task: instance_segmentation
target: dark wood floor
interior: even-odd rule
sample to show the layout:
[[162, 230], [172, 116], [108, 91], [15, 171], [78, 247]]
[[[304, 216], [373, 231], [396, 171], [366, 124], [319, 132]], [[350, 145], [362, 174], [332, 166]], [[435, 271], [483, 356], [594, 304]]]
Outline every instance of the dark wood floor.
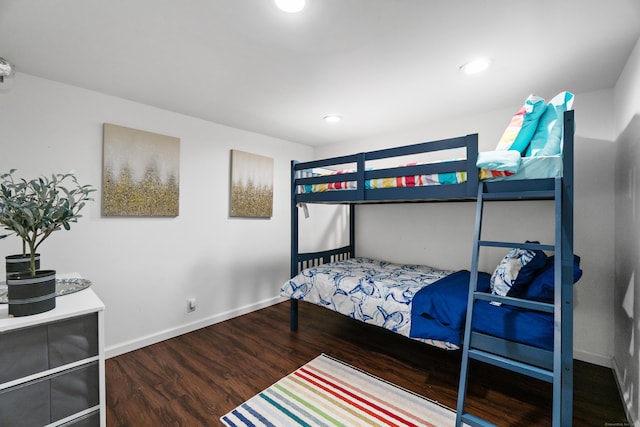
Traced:
[[[300, 331], [289, 332], [288, 319], [289, 304], [286, 302], [169, 340], [109, 359], [106, 363], [107, 425], [111, 427], [178, 426], [220, 426], [219, 417], [321, 353], [325, 353], [455, 409], [460, 365], [460, 352], [447, 352], [347, 318], [343, 316], [306, 303], [300, 303]], [[484, 365], [472, 364], [468, 400], [472, 411], [501, 426], [537, 426], [550, 425], [551, 411], [551, 388], [549, 384]], [[576, 361], [574, 372], [574, 426], [623, 425], [627, 421], [611, 369]]]

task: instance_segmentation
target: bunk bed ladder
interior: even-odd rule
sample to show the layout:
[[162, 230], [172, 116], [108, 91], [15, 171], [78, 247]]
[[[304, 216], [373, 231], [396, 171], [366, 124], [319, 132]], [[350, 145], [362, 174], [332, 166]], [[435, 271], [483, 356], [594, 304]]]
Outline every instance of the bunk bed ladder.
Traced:
[[[556, 178], [544, 188], [530, 191], [521, 187], [514, 191], [499, 187], [490, 190], [486, 183], [481, 183], [478, 188], [476, 217], [469, 292], [457, 405], [456, 426], [492, 426], [493, 424], [465, 410], [465, 403], [469, 373], [469, 363], [471, 359], [546, 381], [553, 384], [553, 426], [560, 427], [572, 425], [572, 379], [573, 375], [572, 334], [573, 297], [572, 292], [573, 232], [572, 217], [573, 212], [572, 173], [570, 179], [565, 183], [562, 178]], [[553, 304], [515, 298], [499, 296], [477, 291], [479, 253], [481, 247], [493, 247], [534, 249], [554, 252], [555, 287]], [[482, 217], [485, 202], [491, 200], [522, 200], [554, 200], [555, 220], [555, 241], [553, 245], [489, 241], [481, 239]], [[509, 305], [554, 314], [554, 351], [549, 351], [478, 333], [472, 329], [474, 303], [479, 300], [494, 301]]]

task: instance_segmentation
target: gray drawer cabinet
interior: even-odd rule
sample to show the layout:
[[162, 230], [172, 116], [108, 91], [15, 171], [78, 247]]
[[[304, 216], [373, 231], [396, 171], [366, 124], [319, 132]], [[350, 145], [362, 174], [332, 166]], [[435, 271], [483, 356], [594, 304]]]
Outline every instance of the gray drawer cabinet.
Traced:
[[105, 425], [103, 324], [104, 306], [90, 288], [73, 294], [57, 297], [55, 309], [41, 314], [9, 319], [6, 307], [0, 307], [0, 427], [39, 426], [52, 426], [97, 427]]

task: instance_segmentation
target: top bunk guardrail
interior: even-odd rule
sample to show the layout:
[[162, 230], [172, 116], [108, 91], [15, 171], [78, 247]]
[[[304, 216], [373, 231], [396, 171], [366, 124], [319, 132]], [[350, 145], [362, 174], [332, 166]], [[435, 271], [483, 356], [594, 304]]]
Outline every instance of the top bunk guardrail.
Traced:
[[[293, 202], [298, 203], [351, 203], [450, 200], [475, 200], [478, 184], [478, 175], [476, 165], [478, 149], [478, 134], [470, 134], [465, 136], [325, 159], [307, 162], [292, 162], [292, 184]], [[398, 166], [374, 168], [368, 166], [368, 162], [393, 160], [399, 157], [441, 152], [463, 148], [467, 154], [462, 158], [422, 163], [409, 163]], [[350, 165], [345, 170], [344, 165]]]
[[[292, 203], [373, 203], [415, 201], [458, 201], [476, 200], [479, 182], [479, 170], [476, 166], [478, 158], [478, 134], [472, 134], [465, 136], [307, 162], [292, 162]], [[572, 186], [574, 170], [574, 110], [564, 112], [561, 151], [560, 155], [523, 158], [523, 166], [519, 174], [489, 179], [482, 182], [487, 193], [511, 193], [511, 200], [537, 198], [554, 198], [547, 195], [553, 192], [555, 178], [562, 177], [564, 186]], [[401, 162], [400, 157], [431, 153], [440, 158], [446, 157], [447, 151], [464, 149], [467, 154], [460, 158], [434, 161], [426, 163], [407, 163], [403, 165], [389, 167], [390, 162], [396, 165]], [[369, 165], [381, 161], [385, 166], [376, 168]]]

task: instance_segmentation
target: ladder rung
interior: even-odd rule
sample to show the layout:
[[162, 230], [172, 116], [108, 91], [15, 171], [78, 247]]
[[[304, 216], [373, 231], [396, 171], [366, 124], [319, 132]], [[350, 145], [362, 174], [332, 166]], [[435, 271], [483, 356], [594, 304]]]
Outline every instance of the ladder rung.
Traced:
[[553, 351], [532, 346], [489, 335], [479, 332], [472, 331], [470, 341], [469, 348], [484, 351], [534, 366], [549, 370], [553, 370]]
[[528, 243], [507, 242], [497, 241], [480, 240], [478, 243], [481, 246], [495, 247], [510, 248], [529, 249], [534, 250], [540, 250], [555, 251], [555, 247], [552, 245], [548, 245], [528, 242]]
[[503, 303], [507, 305], [549, 313], [554, 313], [554, 306], [553, 304], [536, 301], [504, 296], [496, 295], [484, 292], [475, 291], [473, 297], [477, 300], [493, 301]]
[[515, 372], [552, 383], [554, 376], [552, 371], [547, 370], [510, 359], [479, 350], [470, 349], [468, 353], [469, 357], [477, 360]]
[[504, 201], [513, 200], [539, 200], [554, 199], [555, 194], [554, 190], [535, 190], [533, 191], [503, 192], [490, 193], [483, 192], [482, 194], [483, 200], [506, 200]]
[[466, 424], [472, 427], [496, 427], [496, 425], [480, 418], [474, 415], [467, 413], [463, 413], [461, 416], [461, 420]]

